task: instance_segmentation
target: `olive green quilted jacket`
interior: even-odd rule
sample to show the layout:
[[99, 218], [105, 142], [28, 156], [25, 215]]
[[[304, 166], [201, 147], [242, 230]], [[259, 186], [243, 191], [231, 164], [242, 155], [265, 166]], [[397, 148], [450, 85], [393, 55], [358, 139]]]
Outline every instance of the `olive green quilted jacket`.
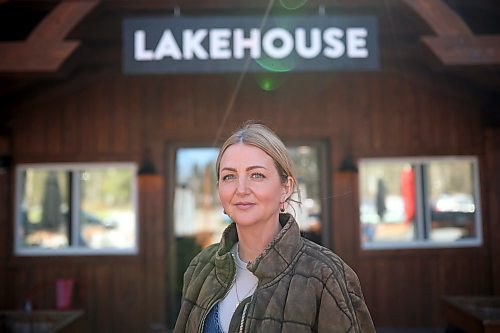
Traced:
[[[358, 278], [352, 269], [345, 264], [340, 258], [329, 250], [301, 237], [299, 228], [293, 217], [288, 214], [280, 214], [280, 222], [284, 227], [262, 254], [249, 264], [248, 269], [258, 277], [259, 282], [254, 294], [241, 302], [234, 314], [230, 326], [229, 332], [261, 332], [265, 333], [286, 332], [375, 332], [372, 320], [364, 300]], [[174, 332], [202, 332], [205, 319], [210, 310], [229, 290], [234, 280], [236, 269], [230, 249], [237, 240], [236, 228], [234, 222], [224, 231], [221, 243], [210, 246], [194, 258], [185, 272], [182, 303]]]

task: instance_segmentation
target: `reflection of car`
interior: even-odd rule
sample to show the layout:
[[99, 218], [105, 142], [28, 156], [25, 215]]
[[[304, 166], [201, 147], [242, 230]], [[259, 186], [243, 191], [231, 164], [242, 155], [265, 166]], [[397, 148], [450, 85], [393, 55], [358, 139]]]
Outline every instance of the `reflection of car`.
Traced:
[[454, 212], [473, 213], [475, 210], [475, 205], [472, 196], [464, 193], [460, 193], [458, 194], [450, 195], [446, 194], [441, 196], [434, 204], [434, 210], [440, 212]]
[[431, 210], [431, 217], [433, 222], [437, 223], [441, 226], [463, 226], [471, 223], [474, 221], [475, 205], [473, 198], [470, 194], [459, 193], [457, 194], [445, 194], [439, 197], [433, 204]]
[[107, 220], [101, 219], [97, 217], [96, 216], [84, 211], [80, 211], [80, 221], [85, 224], [98, 225], [103, 226], [103, 227], [108, 229], [112, 229], [117, 227], [117, 222], [113, 220]]

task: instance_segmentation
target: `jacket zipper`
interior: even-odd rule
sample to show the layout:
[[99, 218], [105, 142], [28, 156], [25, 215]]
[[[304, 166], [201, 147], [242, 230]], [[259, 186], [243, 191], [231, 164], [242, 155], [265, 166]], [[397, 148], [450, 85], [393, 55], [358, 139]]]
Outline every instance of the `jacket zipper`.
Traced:
[[[250, 301], [245, 304], [242, 313], [242, 317], [240, 323], [239, 329], [239, 333], [243, 333], [244, 331], [245, 321], [248, 310], [248, 308], [249, 304], [253, 301], [254, 295], [253, 293], [250, 300]], [[254, 292], [255, 294], [255, 291]]]
[[[225, 298], [230, 291], [236, 280], [236, 271], [233, 278], [233, 279], [229, 287], [222, 296], [223, 297], [216, 298], [215, 300], [210, 306], [208, 310], [204, 315], [202, 318], [201, 324], [199, 327], [198, 333], [203, 333], [205, 322], [208, 315], [216, 304], [217, 304], [217, 301]], [[233, 258], [234, 261], [234, 256], [231, 252], [231, 255]]]

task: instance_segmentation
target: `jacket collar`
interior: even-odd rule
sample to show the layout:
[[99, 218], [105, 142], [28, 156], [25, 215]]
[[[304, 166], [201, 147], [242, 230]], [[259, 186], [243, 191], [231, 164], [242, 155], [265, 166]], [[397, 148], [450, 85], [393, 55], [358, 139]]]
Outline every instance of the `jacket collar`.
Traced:
[[[263, 252], [252, 262], [248, 263], [248, 268], [259, 280], [261, 284], [269, 283], [288, 268], [300, 250], [303, 244], [298, 225], [293, 217], [289, 213], [279, 215], [279, 221], [282, 226], [281, 230], [275, 238], [271, 241]], [[230, 252], [231, 248], [238, 239], [236, 226], [233, 222], [224, 232], [215, 258], [216, 272], [217, 277], [223, 284], [227, 286], [231, 283], [235, 273], [235, 266], [234, 261]]]

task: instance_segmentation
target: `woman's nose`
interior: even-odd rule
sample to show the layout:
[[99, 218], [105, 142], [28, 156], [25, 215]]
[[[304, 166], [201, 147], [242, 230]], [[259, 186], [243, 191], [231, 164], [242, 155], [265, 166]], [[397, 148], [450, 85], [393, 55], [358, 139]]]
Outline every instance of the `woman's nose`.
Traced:
[[247, 193], [248, 189], [248, 186], [246, 177], [239, 177], [238, 180], [237, 189], [237, 193], [241, 193], [242, 194]]

